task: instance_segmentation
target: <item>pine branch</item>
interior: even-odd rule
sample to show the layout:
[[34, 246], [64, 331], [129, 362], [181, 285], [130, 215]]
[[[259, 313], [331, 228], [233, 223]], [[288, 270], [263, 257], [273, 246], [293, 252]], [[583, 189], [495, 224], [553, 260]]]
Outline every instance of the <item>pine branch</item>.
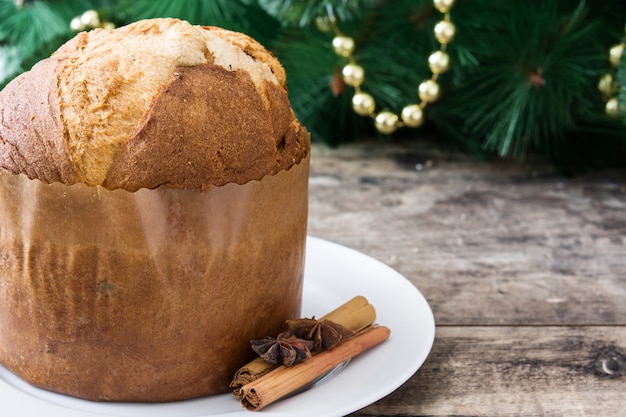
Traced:
[[[522, 158], [530, 152], [541, 152], [565, 170], [590, 164], [584, 160], [590, 154], [601, 164], [626, 164], [626, 115], [614, 120], [606, 115], [597, 82], [609, 69], [607, 48], [623, 40], [626, 3], [600, 0], [509, 1], [493, 0], [457, 0], [450, 14], [458, 33], [447, 49], [451, 59], [450, 70], [438, 78], [442, 91], [440, 99], [426, 107], [427, 124], [418, 130], [402, 129], [395, 135], [419, 137], [434, 130], [442, 143], [453, 143], [477, 155], [494, 153]], [[429, 0], [120, 0], [26, 0], [20, 8], [13, 0], [0, 0], [0, 87], [13, 77], [49, 55], [74, 34], [69, 27], [70, 20], [87, 10], [96, 9], [103, 18], [119, 26], [141, 19], [155, 17], [175, 17], [201, 25], [213, 25], [247, 33], [274, 52], [287, 70], [290, 98], [295, 112], [317, 139], [336, 144], [376, 134], [371, 119], [355, 115], [351, 107], [352, 88], [343, 84], [339, 71], [346, 62], [332, 51], [332, 33], [323, 33], [314, 23], [318, 17], [327, 15], [330, 6], [341, 30], [356, 41], [355, 58], [367, 73], [362, 89], [375, 97], [378, 111], [387, 108], [398, 113], [403, 106], [417, 101], [417, 85], [430, 75], [426, 57], [439, 46], [432, 33], [433, 26], [442, 17]], [[626, 62], [624, 57], [614, 75], [619, 85], [618, 100], [626, 107]]]
[[356, 40], [355, 60], [366, 69], [365, 81], [361, 88], [374, 96], [381, 110], [387, 108], [397, 113], [407, 104], [418, 102], [417, 89], [418, 84], [430, 77], [427, 58], [438, 46], [433, 34], [434, 25], [441, 19], [441, 15], [435, 10], [430, 0], [395, 0], [383, 2], [377, 7], [361, 22], [363, 26], [359, 33], [354, 29], [347, 28]]
[[[445, 105], [457, 120], [465, 120], [459, 135], [465, 134], [483, 142], [486, 149], [504, 155], [522, 157], [531, 150], [548, 150], [576, 128], [576, 121], [581, 113], [596, 112], [599, 93], [595, 87], [606, 62], [605, 51], [597, 42], [598, 34], [603, 29], [601, 20], [590, 20], [584, 1], [570, 7], [572, 2], [517, 2], [518, 7], [513, 11], [502, 6], [511, 7], [511, 3], [490, 4], [491, 12], [501, 15], [497, 22], [481, 20], [478, 15], [472, 20], [469, 12], [459, 23], [459, 31], [465, 35], [455, 46], [469, 51], [464, 56], [472, 56], [479, 65], [456, 69], [465, 73], [455, 78], [462, 81]], [[466, 26], [465, 21], [474, 23]]]
[[211, 25], [224, 27], [231, 26], [245, 10], [247, 2], [243, 0], [214, 0], [210, 1], [200, 0], [170, 1], [138, 0], [119, 0], [117, 7], [124, 11], [126, 20], [130, 22], [138, 20], [160, 17], [173, 17], [188, 21], [193, 24], [204, 25]]
[[285, 27], [305, 27], [309, 26], [319, 17], [328, 16], [329, 10], [339, 21], [350, 21], [362, 15], [367, 10], [381, 1], [379, 0], [258, 0], [258, 3], [265, 9], [267, 13], [273, 16], [282, 23]]
[[15, 46], [20, 54], [28, 55], [34, 52], [40, 45], [48, 42], [56, 36], [69, 32], [69, 26], [51, 3], [40, 1], [35, 1], [24, 4], [22, 7], [18, 7], [10, 0], [1, 0], [0, 7], [0, 38], [2, 42]]
[[331, 46], [332, 35], [315, 30], [286, 29], [272, 46], [272, 50], [284, 67], [288, 75], [287, 79], [289, 95], [294, 111], [303, 124], [311, 131], [314, 139], [323, 141], [329, 144], [337, 144], [353, 140], [362, 129], [363, 120], [354, 114], [350, 106], [351, 92], [346, 89], [337, 73], [337, 58]]
[[117, 19], [123, 22], [128, 23], [143, 19], [162, 17], [172, 17], [187, 21], [195, 25], [215, 26], [248, 34], [264, 45], [269, 44], [276, 36], [279, 22], [265, 12], [258, 4], [256, 0], [195, 0], [173, 1], [137, 0], [118, 0], [117, 10], [123, 11], [117, 15]]
[[0, 88], [2, 88], [6, 82], [14, 77], [19, 73], [23, 72], [23, 68], [22, 68], [19, 54], [17, 52], [17, 48], [9, 45], [0, 45]]
[[0, 86], [4, 86], [8, 81], [23, 71], [27, 70], [36, 62], [50, 55], [62, 43], [76, 34], [70, 30], [70, 22], [72, 18], [90, 8], [97, 8], [102, 1], [72, 0], [43, 1], [39, 0], [27, 1], [22, 6], [18, 6], [11, 0], [0, 0], [0, 45], [3, 45], [0, 54], [5, 62], [0, 77]]

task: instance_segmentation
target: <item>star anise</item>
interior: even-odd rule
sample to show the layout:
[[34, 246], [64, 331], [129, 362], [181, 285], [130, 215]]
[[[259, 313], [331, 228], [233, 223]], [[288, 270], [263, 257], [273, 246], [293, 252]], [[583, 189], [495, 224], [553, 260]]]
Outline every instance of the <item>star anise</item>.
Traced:
[[311, 351], [313, 353], [317, 353], [324, 350], [328, 350], [340, 344], [355, 333], [340, 324], [329, 320], [323, 320], [319, 321], [313, 318], [305, 318], [296, 320], [287, 320], [288, 329], [288, 333], [296, 337], [301, 339], [313, 341], [313, 345]]
[[267, 362], [274, 365], [281, 365], [290, 366], [294, 364], [302, 362], [310, 358], [312, 355], [310, 350], [313, 346], [313, 341], [298, 338], [284, 332], [279, 334], [276, 338], [270, 337], [251, 341], [252, 349], [262, 358]]

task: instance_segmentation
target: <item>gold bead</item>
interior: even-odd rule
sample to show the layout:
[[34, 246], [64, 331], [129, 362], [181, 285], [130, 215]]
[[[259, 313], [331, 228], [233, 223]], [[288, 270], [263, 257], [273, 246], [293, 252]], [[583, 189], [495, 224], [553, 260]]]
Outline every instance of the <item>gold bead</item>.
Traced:
[[434, 32], [436, 39], [442, 44], [446, 44], [452, 41], [453, 37], [454, 39], [456, 29], [454, 24], [446, 20], [442, 20], [435, 25]]
[[609, 53], [609, 57], [610, 63], [614, 66], [618, 66], [624, 51], [625, 45], [624, 43], [621, 43], [610, 48]]
[[427, 103], [436, 101], [438, 98], [440, 93], [440, 89], [438, 83], [432, 80], [427, 80], [423, 82], [418, 86], [418, 94], [421, 100]]
[[380, 133], [388, 135], [394, 133], [398, 126], [398, 116], [391, 112], [387, 111], [383, 111], [375, 117], [375, 124], [376, 128]]
[[612, 117], [618, 116], [619, 112], [619, 104], [617, 98], [613, 98], [609, 100], [608, 100], [606, 104], [605, 110], [608, 115]]
[[104, 24], [103, 22], [102, 28], [107, 30], [111, 30], [115, 29], [115, 24], [112, 22], [105, 22]]
[[345, 83], [351, 86], [356, 87], [362, 84], [365, 78], [365, 74], [364, 69], [360, 66], [356, 64], [348, 64], [342, 68], [342, 72], [343, 78]]
[[605, 96], [609, 96], [613, 94], [616, 90], [616, 86], [614, 82], [613, 83], [613, 78], [612, 74], [608, 73], [607, 72], [600, 80], [598, 84], [598, 88], [600, 92], [604, 94]]
[[434, 0], [434, 6], [439, 12], [444, 13], [448, 12], [454, 3], [454, 0]]
[[85, 30], [85, 26], [81, 21], [80, 15], [72, 19], [70, 23], [70, 29], [73, 31], [79, 32]]
[[331, 31], [332, 27], [330, 19], [328, 16], [319, 16], [315, 19], [315, 23], [318, 29], [323, 32], [327, 33]]
[[414, 128], [418, 127], [422, 125], [424, 120], [423, 117], [423, 112], [421, 107], [417, 104], [413, 104], [407, 106], [403, 108], [401, 114], [401, 118], [405, 125], [409, 127]]
[[347, 57], [351, 55], [354, 49], [354, 41], [352, 38], [344, 36], [338, 36], [333, 39], [332, 44], [334, 48], [336, 54], [341, 55], [339, 56]]
[[100, 19], [97, 11], [95, 10], [87, 10], [80, 16], [80, 20], [83, 25], [88, 28], [94, 28], [100, 25]]
[[439, 74], [444, 72], [448, 70], [449, 66], [449, 55], [442, 51], [436, 51], [429, 56], [428, 60], [431, 71], [435, 74]]
[[358, 115], [365, 116], [371, 115], [375, 109], [375, 102], [374, 98], [370, 95], [366, 93], [361, 92], [355, 94], [352, 99], [352, 105], [353, 109]]

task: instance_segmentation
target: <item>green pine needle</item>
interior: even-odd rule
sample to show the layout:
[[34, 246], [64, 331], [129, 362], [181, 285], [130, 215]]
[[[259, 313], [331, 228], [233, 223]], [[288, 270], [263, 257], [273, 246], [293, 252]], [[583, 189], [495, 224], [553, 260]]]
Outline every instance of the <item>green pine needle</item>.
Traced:
[[20, 8], [11, 0], [0, 0], [0, 45], [2, 45], [0, 62], [4, 60], [0, 74], [0, 86], [4, 86], [8, 81], [22, 72], [29, 69], [36, 62], [47, 57], [63, 43], [76, 34], [70, 30], [70, 21], [76, 16], [89, 9], [95, 9], [100, 5], [100, 1], [74, 0], [63, 0], [51, 1], [34, 0], [25, 2]]
[[[485, 148], [504, 156], [522, 157], [532, 149], [548, 148], [563, 140], [568, 132], [576, 128], [576, 119], [580, 112], [590, 112], [595, 104], [591, 98], [598, 96], [595, 79], [606, 59], [594, 36], [599, 29], [599, 22], [586, 19], [586, 6], [582, 1], [568, 10], [567, 3], [533, 1], [520, 3], [515, 13], [506, 13], [505, 6], [511, 3], [500, 3], [501, 16], [496, 24], [475, 19], [473, 25], [461, 26], [468, 38], [480, 39], [480, 43], [458, 41], [462, 48], [471, 49], [465, 56], [473, 56], [479, 64], [473, 68], [464, 68], [463, 84], [456, 90], [448, 103], [456, 117], [465, 120], [462, 130], [467, 134], [483, 141]], [[499, 7], [492, 4], [493, 12], [497, 12]]]
[[[626, 163], [626, 112], [616, 119], [606, 116], [602, 97], [597, 87], [599, 79], [610, 70], [607, 49], [623, 40], [626, 3], [600, 0], [536, 0], [514, 1], [488, 0], [457, 0], [451, 11], [451, 18], [457, 29], [455, 38], [447, 48], [451, 61], [450, 70], [437, 78], [442, 92], [439, 100], [425, 107], [426, 125], [419, 129], [401, 129], [397, 135], [418, 137], [435, 131], [442, 143], [454, 143], [475, 154], [523, 157], [533, 152], [544, 154], [565, 171], [590, 164], [583, 159], [589, 155], [608, 164]], [[28, 0], [19, 8], [13, 0], [0, 0], [0, 86], [51, 53], [74, 34], [69, 27], [70, 21], [87, 10], [96, 9], [102, 17], [120, 26], [142, 19], [156, 17], [175, 17], [200, 25], [213, 25], [246, 33], [259, 41], [275, 53], [286, 69], [291, 102], [297, 115], [317, 139], [336, 144], [375, 134], [371, 118], [356, 116], [350, 102], [355, 89], [342, 84], [339, 72], [346, 61], [333, 52], [331, 44], [333, 33], [322, 33], [313, 22], [332, 11], [342, 32], [356, 41], [355, 60], [364, 67], [366, 74], [362, 89], [375, 97], [378, 111], [386, 108], [398, 113], [403, 106], [417, 102], [417, 85], [431, 75], [426, 63], [428, 55], [439, 47], [432, 33], [435, 23], [442, 18], [430, 0], [122, 0]], [[616, 70], [615, 77], [620, 88], [617, 96], [622, 108], [626, 108], [626, 61], [625, 57]]]
[[338, 79], [338, 61], [331, 45], [332, 36], [319, 30], [307, 31], [296, 29], [285, 29], [271, 48], [286, 70], [288, 90], [293, 109], [299, 119], [312, 133], [314, 139], [331, 144], [337, 144], [354, 139], [362, 128], [363, 120], [352, 111], [351, 104], [352, 90], [340, 84], [333, 85]]
[[185, 20], [193, 24], [204, 25], [211, 25], [225, 27], [232, 26], [235, 21], [245, 12], [246, 5], [246, 1], [240, 0], [213, 0], [209, 1], [203, 0], [163, 1], [129, 0], [120, 0], [118, 5], [124, 12], [130, 21], [160, 17], [170, 17]]
[[42, 44], [48, 43], [57, 36], [64, 34], [69, 32], [69, 23], [63, 20], [61, 16], [57, 13], [50, 3], [41, 1], [35, 1], [26, 3], [21, 8], [17, 8], [12, 0], [1, 0], [0, 7], [0, 37], [3, 43], [7, 43], [16, 47], [19, 53], [27, 55], [32, 53]]
[[20, 64], [20, 57], [15, 47], [6, 45], [0, 45], [0, 85], [1, 85], [13, 77], [17, 74], [23, 71], [23, 69]]
[[281, 22], [285, 27], [305, 27], [310, 25], [319, 17], [323, 17], [328, 16], [329, 12], [334, 16], [341, 21], [348, 21], [353, 19], [360, 15], [371, 6], [380, 2], [380, 0], [258, 0], [258, 3], [271, 15]]

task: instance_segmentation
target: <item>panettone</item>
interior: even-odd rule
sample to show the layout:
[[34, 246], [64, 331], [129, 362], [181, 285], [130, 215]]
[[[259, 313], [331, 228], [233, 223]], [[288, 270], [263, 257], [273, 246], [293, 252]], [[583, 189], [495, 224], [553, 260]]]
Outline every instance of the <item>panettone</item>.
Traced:
[[300, 315], [306, 234], [309, 134], [296, 119], [288, 101], [284, 69], [270, 53], [248, 36], [218, 28], [197, 26], [175, 19], [151, 19], [116, 29], [82, 32], [49, 57], [10, 83], [0, 94], [0, 363], [31, 384], [84, 399], [114, 401], [174, 401], [225, 392], [234, 371], [251, 357], [250, 340], [279, 332], [285, 321]]

